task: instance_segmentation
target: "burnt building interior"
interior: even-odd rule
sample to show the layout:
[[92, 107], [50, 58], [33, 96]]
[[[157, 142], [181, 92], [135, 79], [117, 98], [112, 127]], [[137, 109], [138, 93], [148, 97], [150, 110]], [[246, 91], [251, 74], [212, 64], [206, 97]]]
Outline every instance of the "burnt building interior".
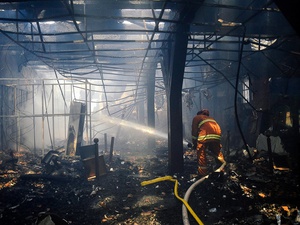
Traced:
[[[299, 206], [300, 84], [300, 33], [297, 0], [185, 0], [64, 0], [26, 1], [0, 1], [0, 172], [0, 224], [198, 224], [300, 224]], [[195, 150], [190, 147], [192, 118], [203, 108], [208, 109], [222, 129], [222, 150], [227, 163], [221, 172], [214, 173], [194, 188], [191, 199], [184, 202], [173, 195], [173, 180], [180, 180], [179, 195], [183, 196], [189, 186], [197, 182], [197, 163], [195, 159]], [[140, 182], [162, 177], [160, 184], [142, 186]], [[189, 203], [194, 212], [185, 212]]]

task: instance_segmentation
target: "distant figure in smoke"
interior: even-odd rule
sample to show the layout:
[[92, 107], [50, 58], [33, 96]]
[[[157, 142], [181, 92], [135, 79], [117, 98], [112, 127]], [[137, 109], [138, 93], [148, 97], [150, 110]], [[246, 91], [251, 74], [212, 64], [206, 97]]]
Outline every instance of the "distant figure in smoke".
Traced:
[[203, 109], [197, 113], [197, 115], [193, 118], [192, 125], [192, 129], [193, 147], [197, 150], [198, 170], [199, 175], [204, 176], [211, 172], [208, 166], [207, 154], [207, 150], [209, 150], [211, 154], [214, 158], [219, 160], [222, 164], [224, 161], [224, 157], [221, 151], [222, 146], [220, 142], [221, 136], [221, 129], [217, 122], [211, 117], [209, 117], [209, 112], [207, 109]]

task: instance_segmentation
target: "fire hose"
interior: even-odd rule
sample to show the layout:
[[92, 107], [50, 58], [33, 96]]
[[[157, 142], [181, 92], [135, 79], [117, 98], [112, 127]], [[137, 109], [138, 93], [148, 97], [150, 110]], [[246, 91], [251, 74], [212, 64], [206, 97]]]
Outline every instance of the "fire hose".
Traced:
[[[184, 199], [179, 196], [178, 193], [178, 183], [177, 179], [176, 179], [171, 176], [166, 176], [157, 178], [147, 181], [145, 181], [141, 182], [141, 186], [145, 186], [151, 184], [163, 181], [171, 181], [175, 182], [174, 189], [174, 193], [176, 198], [180, 200], [183, 203], [182, 208], [182, 213], [183, 221], [184, 225], [189, 225], [188, 213], [187, 210], [188, 210], [197, 222], [200, 225], [204, 225], [203, 223], [193, 210], [188, 203], [188, 200], [191, 193], [195, 187], [201, 183], [210, 176], [206, 175], [191, 185], [187, 191], [184, 197]], [[221, 172], [224, 168], [226, 164], [226, 161], [222, 160], [222, 165], [214, 172]]]
[[[210, 176], [211, 175], [207, 175], [203, 177], [202, 178], [195, 182], [190, 186], [186, 192], [184, 197], [184, 201], [188, 202], [191, 192], [193, 191], [196, 186], [197, 186]], [[190, 225], [188, 216], [187, 207], [184, 206], [186, 205], [182, 205], [182, 212], [183, 224], [186, 225]], [[217, 173], [215, 172], [221, 172], [224, 168], [226, 165], [226, 161], [224, 160], [223, 159], [222, 164], [218, 169], [213, 172]]]
[[163, 181], [167, 181], [167, 180], [175, 182], [174, 189], [174, 193], [177, 199], [178, 199], [183, 202], [183, 203], [185, 206], [189, 211], [197, 222], [201, 225], [205, 225], [202, 222], [193, 210], [189, 205], [186, 200], [182, 199], [178, 194], [178, 183], [177, 179], [176, 179], [171, 176], [166, 176], [157, 178], [147, 181], [145, 181], [141, 182], [141, 186], [145, 186], [151, 184]]

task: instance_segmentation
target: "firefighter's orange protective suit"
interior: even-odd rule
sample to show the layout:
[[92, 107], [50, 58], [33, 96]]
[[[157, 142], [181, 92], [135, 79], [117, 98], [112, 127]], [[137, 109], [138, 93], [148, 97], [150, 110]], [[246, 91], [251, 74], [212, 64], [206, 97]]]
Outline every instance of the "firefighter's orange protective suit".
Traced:
[[209, 117], [209, 110], [200, 110], [197, 114], [193, 119], [192, 124], [192, 132], [193, 144], [197, 151], [198, 169], [198, 174], [204, 176], [211, 172], [208, 167], [207, 156], [207, 148], [216, 160], [217, 158], [220, 162], [224, 162], [224, 157], [221, 151], [222, 146], [220, 142], [221, 138], [221, 129], [218, 123], [211, 117]]

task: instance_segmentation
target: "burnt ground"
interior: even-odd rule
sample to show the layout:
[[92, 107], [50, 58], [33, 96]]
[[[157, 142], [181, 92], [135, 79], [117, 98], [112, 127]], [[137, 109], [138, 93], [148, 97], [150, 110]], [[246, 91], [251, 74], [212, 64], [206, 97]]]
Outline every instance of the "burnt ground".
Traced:
[[[0, 225], [27, 225], [37, 224], [41, 225], [60, 224], [88, 225], [107, 224], [127, 224], [140, 225], [144, 224], [163, 225], [183, 224], [182, 219], [182, 204], [174, 195], [174, 181], [164, 181], [144, 186], [141, 186], [141, 182], [168, 175], [168, 154], [166, 148], [161, 147], [149, 154], [145, 154], [141, 151], [128, 152], [114, 155], [111, 162], [108, 155], [104, 155], [107, 172], [98, 179], [87, 180], [84, 167], [79, 157], [70, 158], [60, 157], [57, 165], [41, 163], [41, 158], [34, 156], [29, 150], [23, 150], [12, 155], [7, 151], [1, 151], [0, 171], [1, 175], [0, 186]], [[214, 173], [197, 186], [192, 192], [189, 199], [189, 204], [196, 214], [204, 224], [277, 224], [276, 215], [280, 215], [281, 224], [296, 224], [297, 209], [300, 209], [299, 175], [293, 167], [286, 171], [276, 170], [271, 174], [267, 158], [260, 157], [253, 163], [246, 157], [238, 151], [233, 151], [226, 158], [227, 163], [224, 173]], [[195, 177], [196, 165], [194, 151], [185, 151], [184, 172], [173, 176], [179, 182], [178, 195], [183, 198], [189, 187], [199, 178]], [[197, 224], [194, 218], [189, 214], [190, 225]]]

